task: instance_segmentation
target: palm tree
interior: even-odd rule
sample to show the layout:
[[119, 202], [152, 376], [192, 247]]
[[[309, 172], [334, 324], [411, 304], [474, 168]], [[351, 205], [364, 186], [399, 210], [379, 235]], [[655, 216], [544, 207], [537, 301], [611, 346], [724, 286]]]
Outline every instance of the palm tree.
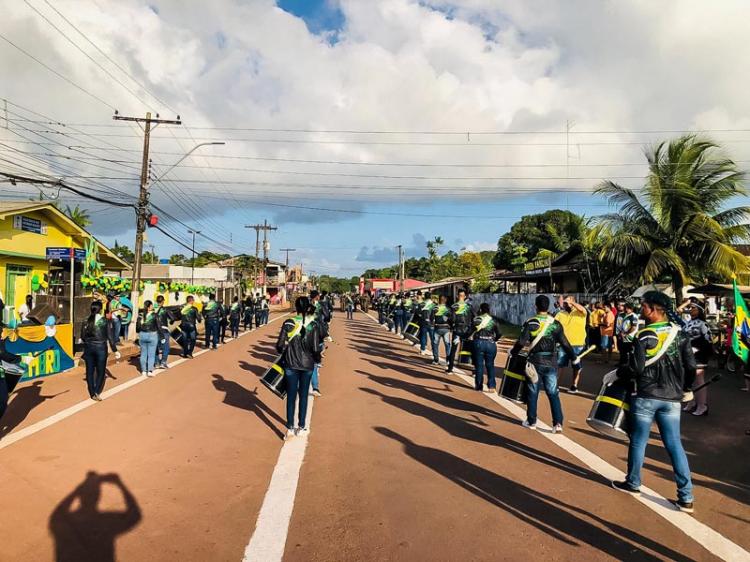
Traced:
[[742, 185], [744, 176], [733, 161], [721, 155], [718, 145], [709, 140], [686, 134], [668, 143], [662, 142], [646, 153], [649, 172], [640, 194], [610, 181], [603, 181], [595, 192], [608, 197], [610, 205], [619, 206], [619, 212], [601, 216], [595, 233], [604, 237], [599, 257], [633, 273], [641, 283], [649, 283], [669, 277], [673, 285], [676, 299], [681, 303], [684, 285], [713, 273], [728, 278], [734, 274], [748, 269], [750, 261], [734, 248], [735, 244], [750, 240], [750, 206], [724, 208], [733, 198], [747, 193]]
[[92, 223], [90, 216], [87, 210], [81, 208], [77, 204], [74, 209], [67, 205], [64, 212], [74, 223], [82, 228], [84, 228]]

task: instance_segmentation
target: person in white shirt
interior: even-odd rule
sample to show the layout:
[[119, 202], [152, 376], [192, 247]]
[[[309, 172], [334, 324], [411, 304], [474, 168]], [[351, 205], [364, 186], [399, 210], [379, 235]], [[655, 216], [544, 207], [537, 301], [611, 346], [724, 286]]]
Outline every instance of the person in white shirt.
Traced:
[[33, 299], [32, 295], [27, 295], [25, 299], [25, 303], [19, 307], [18, 312], [20, 319], [21, 324], [26, 321], [28, 316], [33, 308]]

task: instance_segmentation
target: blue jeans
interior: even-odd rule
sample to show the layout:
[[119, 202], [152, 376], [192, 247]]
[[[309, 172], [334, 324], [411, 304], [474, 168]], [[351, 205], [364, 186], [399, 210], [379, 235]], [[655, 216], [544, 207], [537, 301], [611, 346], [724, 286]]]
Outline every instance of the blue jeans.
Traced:
[[286, 368], [285, 373], [287, 389], [287, 428], [290, 429], [294, 428], [294, 417], [297, 397], [299, 394], [299, 406], [298, 427], [305, 427], [308, 401], [308, 393], [313, 371], [305, 371]]
[[398, 333], [402, 333], [405, 326], [404, 317], [404, 312], [401, 310], [396, 310], [394, 313], [394, 332], [398, 334]]
[[312, 372], [311, 381], [311, 385], [314, 391], [315, 390], [319, 390], [320, 386], [319, 385], [319, 373], [318, 373], [320, 365], [319, 364], [315, 364], [315, 366]]
[[434, 327], [427, 325], [422, 325], [420, 329], [420, 350], [425, 351], [427, 346], [427, 342], [430, 341], [433, 348], [433, 355], [435, 355], [434, 345], [432, 343], [434, 336]]
[[494, 341], [478, 339], [474, 341], [474, 356], [473, 356], [475, 367], [475, 390], [482, 390], [483, 386], [485, 367], [487, 374], [487, 385], [489, 389], [496, 389], [496, 384], [494, 368], [494, 364], [497, 353], [497, 347]]
[[655, 420], [659, 430], [661, 439], [671, 460], [677, 486], [677, 495], [679, 500], [686, 502], [693, 502], [692, 485], [689, 464], [681, 442], [680, 427], [681, 406], [680, 402], [670, 402], [661, 400], [636, 397], [632, 404], [629, 419], [631, 430], [628, 454], [628, 472], [626, 481], [632, 488], [639, 488], [641, 484], [641, 470], [644, 462], [645, 452], [649, 437], [651, 425]]
[[231, 337], [236, 338], [239, 336], [240, 317], [238, 316], [236, 317], [230, 318], [230, 327]]
[[269, 319], [270, 311], [269, 309], [264, 309], [262, 312], [262, 322], [264, 325], [268, 323]]
[[140, 332], [139, 336], [140, 354], [140, 364], [142, 372], [150, 372], [154, 370], [156, 360], [157, 346], [159, 335], [157, 332]]
[[450, 330], [442, 328], [437, 330], [437, 328], [433, 330], [432, 337], [432, 348], [434, 361], [439, 361], [439, 351], [440, 341], [444, 342], [446, 362], [450, 356], [451, 346], [451, 337]]
[[563, 415], [558, 386], [557, 381], [557, 368], [553, 366], [535, 365], [540, 380], [535, 384], [526, 379], [526, 383], [528, 391], [527, 414], [527, 422], [534, 425], [537, 421], [537, 407], [540, 385], [542, 386], [549, 400], [552, 414], [552, 421], [553, 425], [563, 423]]
[[183, 344], [183, 355], [192, 355], [194, 349], [196, 344], [197, 338], [197, 330], [195, 325], [186, 323], [181, 323], [181, 330], [184, 336], [182, 346]]
[[346, 311], [346, 318], [349, 319], [353, 319], [353, 313], [354, 309], [353, 306], [349, 305], [351, 306], [347, 306]]
[[166, 367], [170, 349], [170, 334], [169, 330], [162, 329], [158, 339], [157, 346], [157, 363]]
[[218, 345], [219, 339], [219, 320], [212, 318], [207, 318], [205, 322], [205, 347], [208, 348], [212, 345], [215, 349]]
[[115, 344], [119, 344], [122, 328], [121, 317], [114, 315], [112, 315], [113, 331], [114, 338]]

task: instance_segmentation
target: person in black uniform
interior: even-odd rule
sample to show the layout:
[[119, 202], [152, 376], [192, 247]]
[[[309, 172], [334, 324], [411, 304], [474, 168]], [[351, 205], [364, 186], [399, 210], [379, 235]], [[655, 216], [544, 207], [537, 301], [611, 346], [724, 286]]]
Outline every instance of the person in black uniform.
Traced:
[[652, 423], [656, 422], [662, 442], [671, 461], [677, 486], [677, 499], [672, 503], [682, 512], [693, 513], [693, 488], [688, 460], [682, 444], [680, 428], [681, 405], [694, 381], [697, 368], [696, 360], [692, 350], [690, 335], [681, 330], [678, 324], [670, 322], [669, 317], [672, 307], [671, 298], [658, 291], [649, 291], [642, 296], [641, 315], [647, 326], [637, 333], [628, 365], [618, 369], [617, 376], [625, 380], [635, 380], [637, 393], [630, 406], [630, 443], [628, 452], [627, 475], [625, 481], [613, 481], [612, 485], [615, 489], [635, 495], [640, 495], [641, 471], [645, 458], [645, 451], [650, 439]]
[[183, 352], [182, 357], [186, 358], [188, 357], [192, 358], [197, 339], [197, 323], [202, 322], [202, 316], [194, 304], [194, 297], [191, 295], [186, 298], [187, 301], [181, 310], [181, 316], [182, 318], [180, 328], [183, 333]]
[[230, 326], [230, 334], [232, 338], [237, 338], [239, 335], [239, 328], [242, 311], [238, 296], [233, 297], [233, 301], [228, 313]]
[[159, 338], [157, 344], [157, 362], [155, 370], [168, 369], [168, 359], [170, 348], [170, 332], [169, 327], [174, 318], [172, 314], [164, 304], [165, 300], [164, 296], [158, 295], [156, 299], [157, 304], [156, 311], [161, 329], [160, 333], [158, 334]]
[[252, 295], [248, 295], [245, 299], [244, 303], [243, 318], [244, 331], [252, 330], [253, 324], [253, 319], [255, 315], [254, 301]]
[[86, 367], [86, 379], [90, 398], [96, 401], [102, 401], [101, 394], [103, 390], [106, 376], [106, 365], [108, 354], [107, 344], [115, 354], [116, 358], [120, 359], [120, 354], [116, 347], [113, 321], [102, 314], [103, 305], [101, 301], [96, 300], [91, 303], [89, 318], [82, 325], [80, 340], [84, 345], [83, 357]]
[[562, 433], [563, 415], [557, 382], [558, 356], [559, 346], [571, 358], [574, 366], [578, 365], [580, 361], [574, 349], [568, 341], [564, 333], [563, 326], [548, 313], [550, 301], [546, 295], [538, 295], [535, 302], [536, 315], [525, 322], [520, 337], [511, 350], [511, 354], [516, 355], [525, 347], [534, 346], [529, 349], [527, 361], [534, 365], [539, 379], [533, 382], [527, 377], [526, 382], [528, 391], [527, 410], [527, 419], [522, 422], [522, 426], [532, 429], [536, 428], [539, 387], [541, 383], [549, 399], [552, 413], [553, 433]]
[[468, 340], [472, 330], [474, 316], [471, 306], [466, 300], [466, 291], [461, 288], [458, 292], [458, 301], [451, 306], [451, 322], [452, 338], [450, 352], [448, 362], [447, 373], [451, 373], [455, 370], [454, 366], [455, 358], [462, 341]]
[[436, 348], [436, 343], [434, 339], [435, 325], [435, 315], [437, 307], [436, 303], [432, 299], [431, 293], [427, 292], [418, 310], [420, 325], [420, 353], [423, 355], [429, 355], [427, 348], [428, 341], [432, 349], [433, 360], [433, 364], [439, 364], [438, 352]]
[[219, 320], [220, 332], [220, 341], [223, 345], [225, 343], [226, 335], [226, 331], [229, 324], [229, 307], [225, 305], [222, 299], [219, 299], [218, 302], [220, 309], [220, 316]]
[[444, 294], [439, 297], [439, 303], [434, 313], [434, 328], [432, 344], [434, 364], [439, 364], [439, 349], [441, 340], [444, 343], [446, 362], [451, 353], [451, 339], [450, 335], [451, 325], [451, 310], [447, 305], [447, 298]]
[[203, 308], [202, 314], [205, 321], [205, 349], [217, 349], [219, 341], [220, 331], [220, 322], [222, 314], [222, 308], [215, 298], [215, 294], [211, 293], [208, 301]]
[[[306, 432], [306, 420], [309, 388], [315, 364], [321, 362], [321, 347], [323, 343], [319, 323], [315, 320], [313, 308], [308, 297], [302, 296], [296, 299], [295, 304], [296, 316], [285, 321], [282, 326], [276, 344], [277, 351], [284, 356], [285, 373], [287, 392], [287, 439]], [[298, 425], [294, 424], [297, 396], [299, 400]]]
[[484, 371], [487, 371], [487, 392], [493, 392], [496, 387], [494, 364], [497, 353], [497, 341], [502, 337], [499, 320], [490, 314], [490, 308], [488, 303], [481, 303], [479, 314], [473, 321], [474, 360], [475, 370], [475, 390], [483, 391]]
[[[6, 376], [5, 369], [0, 365], [0, 420], [7, 409], [9, 395], [13, 385]], [[14, 365], [19, 365], [18, 370], [22, 370], [21, 363], [28, 365], [32, 360], [32, 356], [20, 356], [7, 351], [4, 341], [0, 337], [0, 361]]]

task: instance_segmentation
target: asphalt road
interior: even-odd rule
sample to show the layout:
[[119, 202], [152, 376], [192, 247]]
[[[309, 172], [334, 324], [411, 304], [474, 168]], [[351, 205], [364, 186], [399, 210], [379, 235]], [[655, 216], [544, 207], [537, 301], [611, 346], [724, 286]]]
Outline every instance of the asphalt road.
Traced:
[[[153, 379], [141, 380], [132, 364], [112, 366], [105, 402], [89, 405], [80, 373], [59, 375], [20, 387], [0, 428], [0, 490], [8, 538], [0, 543], [0, 560], [240, 560], [260, 521], [261, 506], [269, 500], [271, 479], [288, 479], [279, 453], [307, 438], [291, 515], [271, 535], [286, 560], [634, 560], [715, 560], [717, 551], [710, 540], [692, 537], [647, 505], [610, 488], [608, 481], [552, 436], [522, 428], [513, 410], [472, 389], [464, 378], [446, 373], [360, 312], [352, 322], [337, 314], [321, 377], [323, 396], [315, 400], [310, 437], [284, 442], [284, 404], [258, 382], [271, 358], [279, 321], [177, 365]], [[715, 531], [740, 549], [750, 549], [750, 480], [747, 470], [750, 439], [743, 436], [747, 403], [729, 379], [712, 388], [712, 415], [684, 420], [685, 442], [694, 473], [697, 511], [693, 521]], [[582, 394], [562, 396], [567, 421], [564, 435], [595, 457], [624, 471], [626, 447], [590, 431], [584, 420], [606, 366], [587, 362]], [[666, 499], [675, 496], [667, 457], [654, 434], [643, 482]], [[540, 419], [549, 422], [549, 410], [545, 396], [540, 397]]]

